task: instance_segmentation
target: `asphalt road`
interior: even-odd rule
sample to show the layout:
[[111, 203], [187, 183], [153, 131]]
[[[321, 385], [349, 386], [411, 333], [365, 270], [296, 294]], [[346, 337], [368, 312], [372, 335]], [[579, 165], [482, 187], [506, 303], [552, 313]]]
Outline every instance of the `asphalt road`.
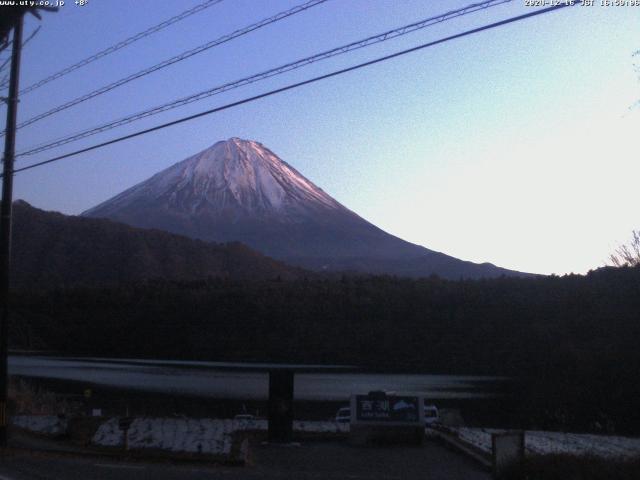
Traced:
[[469, 459], [431, 442], [421, 447], [372, 447], [362, 448], [350, 447], [344, 442], [310, 442], [297, 447], [271, 446], [256, 445], [252, 450], [252, 465], [241, 467], [209, 466], [205, 464], [180, 464], [156, 462], [120, 461], [107, 458], [74, 457], [40, 453], [13, 452], [0, 457], [0, 480], [130, 480], [225, 479], [232, 480], [279, 479], [313, 480], [320, 479], [348, 479], [393, 480], [397, 479], [464, 480], [490, 480], [490, 475]]

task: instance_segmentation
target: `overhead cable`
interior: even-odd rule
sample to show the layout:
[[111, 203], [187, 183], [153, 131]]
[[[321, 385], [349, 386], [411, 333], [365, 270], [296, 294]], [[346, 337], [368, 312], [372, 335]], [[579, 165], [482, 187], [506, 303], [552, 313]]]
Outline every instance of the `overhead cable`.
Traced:
[[282, 12], [236, 31], [176, 56], [111, 83], [74, 99], [20, 123], [17, 127], [19, 129], [79, 104], [110, 91], [135, 80], [143, 77], [219, 45], [225, 43], [263, 27], [321, 4], [329, 0], [310, 0], [305, 3], [290, 9]]
[[28, 93], [44, 85], [62, 77], [97, 60], [117, 51], [135, 42], [160, 31], [184, 19], [222, 2], [224, 0], [207, 0], [166, 20], [98, 52], [45, 78], [30, 85], [20, 91], [21, 96]]
[[257, 95], [165, 123], [129, 134], [52, 158], [16, 169], [12, 172], [17, 173], [52, 163], [71, 157], [153, 132], [202, 117], [287, 91], [363, 68], [456, 39], [523, 20], [579, 4], [567, 3], [541, 9], [469, 30], [433, 41], [349, 67], [289, 85]]
[[213, 87], [208, 89], [143, 111], [128, 115], [117, 120], [48, 142], [42, 145], [36, 146], [19, 153], [17, 157], [31, 155], [91, 136], [154, 115], [195, 102], [234, 89], [279, 75], [308, 65], [317, 62], [382, 42], [419, 30], [435, 24], [505, 3], [511, 2], [513, 0], [486, 0], [463, 8], [432, 17], [335, 48], [246, 77]]

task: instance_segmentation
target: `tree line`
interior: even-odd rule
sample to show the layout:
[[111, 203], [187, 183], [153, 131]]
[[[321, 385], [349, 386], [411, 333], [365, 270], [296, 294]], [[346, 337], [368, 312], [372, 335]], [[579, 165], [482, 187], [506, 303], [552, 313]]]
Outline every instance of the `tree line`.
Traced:
[[640, 396], [640, 267], [604, 268], [585, 275], [450, 281], [437, 278], [410, 279], [381, 276], [347, 276], [303, 278], [295, 281], [284, 280], [238, 281], [216, 278], [187, 282], [151, 281], [105, 288], [77, 288], [42, 291], [20, 290], [14, 298], [10, 343], [15, 348], [51, 350], [66, 354], [211, 360], [344, 364], [407, 372], [497, 375], [510, 376], [518, 421], [528, 427], [640, 432], [637, 400]]

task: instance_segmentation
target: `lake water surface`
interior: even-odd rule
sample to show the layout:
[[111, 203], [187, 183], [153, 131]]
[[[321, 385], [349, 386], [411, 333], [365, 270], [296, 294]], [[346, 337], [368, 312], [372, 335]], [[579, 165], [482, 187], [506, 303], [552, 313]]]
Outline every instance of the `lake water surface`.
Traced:
[[[208, 398], [238, 398], [262, 400], [268, 397], [268, 369], [285, 366], [272, 364], [207, 362], [152, 360], [11, 355], [9, 359], [9, 374], [18, 376], [79, 382], [86, 382], [87, 386], [97, 385], [142, 391], [190, 395]], [[292, 365], [294, 369], [311, 371], [295, 373], [295, 398], [299, 400], [345, 400], [353, 393], [365, 393], [372, 390], [382, 390], [405, 394], [423, 395], [431, 399], [459, 399], [484, 398], [494, 396], [498, 379], [494, 377], [355, 372], [353, 368], [337, 366], [310, 366]]]

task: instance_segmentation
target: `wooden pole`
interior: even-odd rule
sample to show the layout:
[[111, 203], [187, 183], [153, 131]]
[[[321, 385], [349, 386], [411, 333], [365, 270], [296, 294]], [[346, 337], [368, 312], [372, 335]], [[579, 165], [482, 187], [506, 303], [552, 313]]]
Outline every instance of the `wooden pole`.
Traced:
[[15, 152], [15, 141], [19, 86], [20, 60], [22, 46], [23, 16], [19, 15], [13, 28], [13, 39], [9, 91], [9, 95], [7, 99], [7, 114], [5, 144], [3, 162], [2, 195], [2, 203], [0, 207], [0, 447], [6, 447], [8, 438], [7, 429], [8, 424], [7, 411], [8, 383], [8, 333], [10, 286], [11, 230], [12, 218], [13, 176]]

